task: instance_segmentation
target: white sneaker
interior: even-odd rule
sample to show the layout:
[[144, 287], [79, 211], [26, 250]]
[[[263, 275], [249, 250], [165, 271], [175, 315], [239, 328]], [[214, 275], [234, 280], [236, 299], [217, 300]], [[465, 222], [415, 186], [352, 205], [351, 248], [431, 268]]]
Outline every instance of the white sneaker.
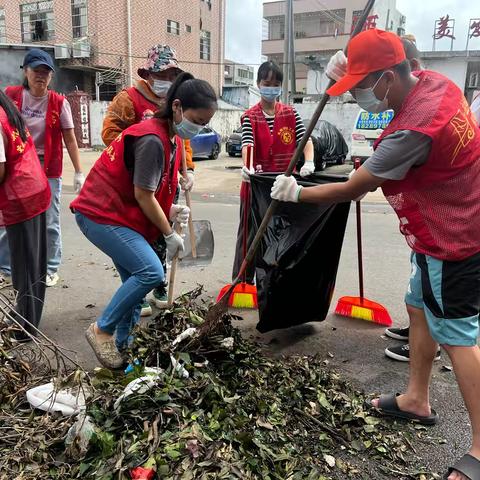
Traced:
[[10, 287], [12, 284], [12, 277], [4, 273], [0, 272], [0, 289]]
[[56, 272], [52, 274], [47, 274], [46, 279], [46, 285], [47, 287], [51, 287], [56, 286], [59, 280], [59, 276]]

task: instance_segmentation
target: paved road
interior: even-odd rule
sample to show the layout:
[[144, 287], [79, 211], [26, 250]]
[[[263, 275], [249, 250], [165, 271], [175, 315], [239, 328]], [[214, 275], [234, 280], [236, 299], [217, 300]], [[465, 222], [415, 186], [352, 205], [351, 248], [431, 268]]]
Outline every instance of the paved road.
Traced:
[[[247, 335], [262, 343], [273, 355], [287, 355], [293, 353], [319, 353], [330, 361], [330, 365], [368, 392], [388, 392], [401, 391], [407, 378], [408, 365], [387, 360], [382, 352], [386, 346], [395, 343], [382, 336], [383, 330], [363, 321], [341, 319], [331, 315], [323, 322], [261, 335], [255, 330], [256, 312], [247, 312], [239, 326]], [[86, 240], [76, 226], [67, 205], [73, 198], [71, 183], [71, 169], [67, 169], [62, 207], [63, 222], [64, 260], [61, 272], [61, 280], [57, 287], [48, 289], [47, 302], [43, 324], [45, 333], [76, 352], [81, 363], [88, 368], [96, 366], [95, 359], [84, 338], [84, 331], [100, 312], [119, 284], [119, 280], [112, 268], [110, 260]], [[216, 250], [212, 265], [207, 268], [181, 270], [178, 276], [177, 292], [185, 291], [199, 283], [204, 285], [208, 294], [214, 296], [229, 279], [237, 227], [239, 178], [239, 159], [232, 159], [223, 154], [218, 160], [197, 162], [197, 182], [194, 194], [194, 218], [211, 220], [215, 232]], [[409, 250], [398, 231], [396, 217], [378, 194], [370, 196], [363, 209], [365, 250], [364, 255], [366, 292], [368, 297], [386, 306], [398, 325], [406, 325], [403, 297], [409, 273]], [[469, 422], [452, 373], [441, 371], [441, 366], [449, 363], [444, 354], [434, 369], [432, 404], [441, 416], [440, 425], [431, 430], [432, 434], [447, 441], [431, 451], [421, 452], [426, 464], [435, 471], [442, 469], [455, 458], [464, 453], [469, 444]], [[357, 295], [357, 277], [354, 215], [350, 214], [339, 271], [335, 299], [345, 294]], [[99, 153], [83, 153], [84, 164], [90, 166]], [[292, 298], [285, 301], [299, 301]]]

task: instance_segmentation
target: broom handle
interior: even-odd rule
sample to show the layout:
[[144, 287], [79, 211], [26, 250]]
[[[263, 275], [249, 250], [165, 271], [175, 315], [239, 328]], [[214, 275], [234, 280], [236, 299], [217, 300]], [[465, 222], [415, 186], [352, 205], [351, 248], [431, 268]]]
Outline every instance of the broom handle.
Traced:
[[[237, 276], [232, 285], [234, 286], [239, 284], [245, 273], [247, 267], [253, 260], [267, 228], [280, 203], [278, 200], [272, 199], [270, 204], [251, 244], [246, 256], [243, 261]], [[300, 142], [297, 147], [293, 156], [285, 172], [285, 176], [291, 176], [294, 169], [297, 164], [300, 157], [330, 97], [325, 91]], [[350, 38], [352, 38], [362, 31], [368, 16], [376, 0], [368, 0], [360, 18], [357, 22]], [[328, 90], [336, 81], [330, 80], [326, 90]], [[345, 53], [347, 48], [345, 47]]]
[[[192, 214], [191, 195], [191, 191], [185, 191], [184, 193], [187, 206], [190, 211], [188, 222], [189, 233], [191, 246], [192, 257], [196, 259], [197, 255], [195, 237]], [[182, 173], [185, 178], [187, 174], [186, 153], [184, 140], [182, 143]]]
[[[243, 221], [244, 225], [243, 234], [243, 257], [245, 260], [247, 253], [247, 247], [249, 231], [248, 226], [249, 215], [249, 211], [251, 207], [251, 185], [247, 183], [246, 196], [244, 206]], [[253, 167], [253, 145], [247, 145], [247, 167], [250, 171]], [[245, 267], [241, 281], [242, 283], [246, 283], [247, 275], [247, 270]]]
[[[361, 202], [356, 200], [356, 215], [357, 237], [357, 249], [358, 263], [359, 285], [359, 290], [361, 302], [363, 302], [364, 296], [364, 287], [363, 264], [363, 253], [362, 244], [361, 221]], [[354, 167], [355, 165], [355, 170], [357, 170], [360, 168], [360, 159], [355, 159]]]

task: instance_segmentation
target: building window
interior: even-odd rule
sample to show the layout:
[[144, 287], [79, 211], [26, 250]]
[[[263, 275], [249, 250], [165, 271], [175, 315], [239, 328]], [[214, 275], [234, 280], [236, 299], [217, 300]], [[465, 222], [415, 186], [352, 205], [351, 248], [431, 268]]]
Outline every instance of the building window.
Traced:
[[5, 16], [5, 12], [4, 8], [0, 8], [0, 42], [5, 43], [6, 43], [6, 31]]
[[335, 35], [340, 33], [344, 33], [345, 27], [345, 21], [346, 9], [339, 9], [337, 10], [333, 10], [295, 14], [295, 38], [307, 38], [311, 37]]
[[177, 35], [181, 34], [180, 33], [180, 23], [172, 20], [167, 20], [167, 32], [170, 33]]
[[20, 5], [21, 21], [22, 41], [26, 43], [38, 41], [45, 41], [54, 39], [54, 23], [53, 0], [48, 1], [39, 1]]
[[200, 33], [200, 59], [210, 61], [211, 57], [211, 33], [208, 31], [202, 30]]
[[72, 18], [73, 38], [79, 38], [87, 36], [88, 23], [87, 8], [87, 0], [71, 0]]
[[191, 33], [192, 31], [192, 29], [191, 25], [185, 25], [185, 30], [187, 33]]
[[267, 25], [263, 27], [263, 32], [265, 32], [265, 35], [268, 40], [280, 40], [284, 39], [285, 31], [285, 18], [282, 14], [281, 16], [274, 16], [266, 18]]

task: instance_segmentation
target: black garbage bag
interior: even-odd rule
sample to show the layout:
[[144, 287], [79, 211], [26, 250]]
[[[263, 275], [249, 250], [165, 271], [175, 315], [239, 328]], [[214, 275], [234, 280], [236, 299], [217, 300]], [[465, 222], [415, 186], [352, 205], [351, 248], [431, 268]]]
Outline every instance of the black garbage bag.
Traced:
[[348, 153], [348, 147], [343, 136], [336, 126], [328, 122], [329, 121], [320, 120], [317, 125], [318, 132], [316, 150], [317, 156], [325, 161], [329, 163], [343, 163]]
[[[322, 321], [326, 318], [332, 298], [350, 204], [351, 202], [339, 204], [304, 204], [282, 203], [268, 226], [255, 260], [259, 308], [259, 322], [256, 328], [263, 333], [271, 330], [285, 328], [313, 321]], [[270, 192], [276, 174], [263, 174], [251, 176], [252, 197], [251, 204], [253, 229], [256, 232], [271, 201]], [[346, 177], [321, 174], [310, 176], [308, 182], [298, 179], [300, 184], [305, 186], [344, 181]]]

